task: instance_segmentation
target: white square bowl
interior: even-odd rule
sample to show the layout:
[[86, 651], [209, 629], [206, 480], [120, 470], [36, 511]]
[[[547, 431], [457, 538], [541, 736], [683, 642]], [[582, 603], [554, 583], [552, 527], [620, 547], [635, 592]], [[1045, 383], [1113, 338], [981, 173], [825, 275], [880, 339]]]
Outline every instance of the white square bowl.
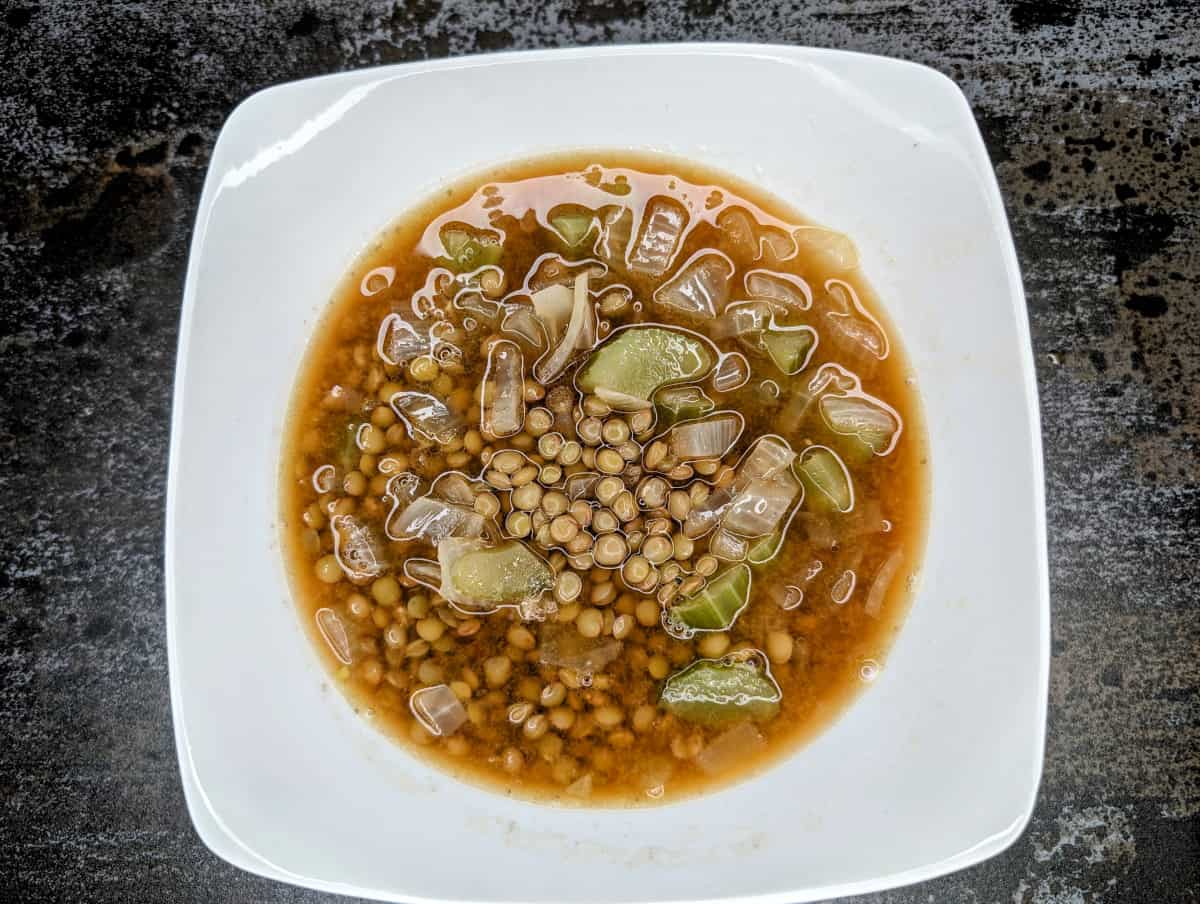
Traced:
[[[200, 837], [219, 855], [247, 870], [309, 887], [390, 900], [528, 902], [804, 901], [899, 886], [962, 868], [999, 852], [1020, 834], [1033, 808], [1042, 763], [1048, 671], [1048, 598], [1042, 464], [1033, 364], [1019, 271], [995, 179], [968, 105], [952, 81], [920, 65], [848, 53], [754, 45], [673, 45], [516, 53], [387, 67], [287, 84], [257, 94], [235, 109], [219, 137], [200, 203], [184, 298], [172, 425], [165, 564], [173, 714], [187, 804]], [[673, 152], [741, 176], [853, 238], [918, 372], [932, 446], [931, 524], [921, 590], [880, 679], [830, 730], [791, 758], [726, 790], [667, 806], [629, 811], [543, 807], [466, 786], [433, 770], [359, 720], [325, 678], [291, 603], [277, 543], [277, 479], [282, 420], [310, 329], [354, 257], [381, 228], [449, 177], [511, 158], [574, 147], [635, 147]]]

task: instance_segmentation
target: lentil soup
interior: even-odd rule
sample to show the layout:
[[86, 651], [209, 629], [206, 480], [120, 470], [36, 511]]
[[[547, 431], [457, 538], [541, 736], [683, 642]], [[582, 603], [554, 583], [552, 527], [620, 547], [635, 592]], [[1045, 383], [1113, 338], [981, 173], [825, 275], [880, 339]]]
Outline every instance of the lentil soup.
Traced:
[[446, 189], [385, 231], [357, 261], [314, 334], [293, 398], [281, 470], [284, 547], [300, 615], [336, 680], [358, 710], [399, 741], [457, 776], [526, 798], [607, 805], [664, 801], [718, 787], [784, 755], [826, 726], [877, 673], [907, 607], [925, 538], [927, 449], [910, 367], [844, 236], [810, 223], [760, 191], [689, 162], [643, 154], [578, 153], [509, 164]]

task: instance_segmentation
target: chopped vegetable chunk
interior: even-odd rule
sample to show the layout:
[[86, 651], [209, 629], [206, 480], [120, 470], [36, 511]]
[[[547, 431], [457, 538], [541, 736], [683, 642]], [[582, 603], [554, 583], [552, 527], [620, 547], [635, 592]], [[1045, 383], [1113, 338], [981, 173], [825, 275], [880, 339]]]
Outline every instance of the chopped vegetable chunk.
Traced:
[[809, 507], [818, 510], [835, 510], [843, 513], [848, 512], [854, 507], [854, 494], [850, 476], [844, 464], [832, 450], [825, 447], [814, 446], [808, 448], [800, 457], [796, 470], [808, 491]]
[[438, 556], [443, 572], [443, 592], [451, 601], [469, 605], [475, 609], [519, 604], [538, 597], [553, 586], [553, 576], [547, 564], [523, 544], [515, 541], [494, 547], [487, 547], [481, 541], [445, 540], [438, 544]]
[[591, 231], [594, 223], [594, 216], [591, 212], [567, 207], [558, 208], [551, 214], [550, 221], [551, 226], [568, 246], [579, 246]]
[[723, 630], [731, 626], [748, 603], [751, 584], [750, 568], [743, 563], [732, 567], [713, 579], [701, 590], [676, 605], [670, 610], [669, 617], [670, 624], [693, 630], [708, 631]]
[[617, 332], [597, 349], [581, 370], [576, 382], [581, 391], [607, 395], [615, 406], [625, 411], [648, 406], [656, 391], [669, 384], [700, 379], [710, 371], [715, 361], [711, 347], [697, 336], [683, 331], [654, 326], [635, 326]]
[[667, 710], [683, 720], [704, 724], [714, 724], [746, 718], [761, 722], [777, 715], [782, 694], [778, 684], [762, 666], [752, 661], [724, 661], [700, 660], [670, 678], [663, 687], [659, 702]]
[[701, 417], [713, 411], [716, 406], [714, 401], [706, 395], [702, 389], [692, 386], [678, 386], [667, 388], [657, 392], [653, 400], [658, 413], [659, 421], [662, 426], [669, 426], [677, 422]]
[[503, 250], [498, 236], [492, 233], [472, 229], [464, 224], [450, 224], [442, 230], [441, 239], [451, 268], [457, 272], [468, 272], [486, 266], [494, 265], [500, 260]]
[[785, 374], [790, 376], [799, 372], [807, 363], [810, 353], [814, 349], [816, 342], [816, 332], [810, 328], [800, 327], [785, 329], [773, 327], [764, 332], [762, 339], [764, 346], [775, 365]]

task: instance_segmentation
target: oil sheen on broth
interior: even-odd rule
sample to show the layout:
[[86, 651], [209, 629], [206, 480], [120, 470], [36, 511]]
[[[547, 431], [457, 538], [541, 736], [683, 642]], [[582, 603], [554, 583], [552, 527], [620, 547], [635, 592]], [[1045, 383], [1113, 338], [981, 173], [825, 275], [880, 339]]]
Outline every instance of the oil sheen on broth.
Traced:
[[670, 800], [723, 784], [783, 755], [822, 729], [878, 671], [907, 604], [924, 541], [927, 448], [908, 364], [861, 274], [849, 239], [807, 221], [753, 188], [673, 158], [591, 152], [511, 164], [450, 188], [396, 222], [358, 261], [318, 328], [295, 391], [282, 465], [285, 548], [301, 617], [345, 693], [373, 723], [455, 775], [527, 798], [610, 805]]

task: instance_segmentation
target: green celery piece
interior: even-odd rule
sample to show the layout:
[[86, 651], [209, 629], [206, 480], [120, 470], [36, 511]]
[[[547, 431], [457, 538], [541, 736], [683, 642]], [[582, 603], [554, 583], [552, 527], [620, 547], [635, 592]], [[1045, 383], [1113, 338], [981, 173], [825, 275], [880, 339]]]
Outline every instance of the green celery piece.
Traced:
[[753, 662], [699, 660], [667, 679], [660, 696], [661, 705], [676, 716], [687, 721], [710, 725], [745, 718], [760, 721], [774, 717], [778, 713], [783, 691], [768, 673]]
[[478, 234], [460, 225], [450, 224], [442, 229], [440, 237], [446, 251], [450, 268], [458, 272], [469, 272], [482, 267], [496, 264], [502, 255], [503, 247], [495, 237], [480, 233]]
[[752, 565], [759, 565], [764, 564], [774, 558], [782, 544], [784, 536], [782, 530], [775, 533], [761, 538], [750, 547], [747, 554], [747, 561]]
[[717, 631], [729, 628], [735, 621], [748, 602], [751, 579], [751, 572], [748, 565], [739, 563], [716, 576], [698, 591], [672, 607], [669, 614], [669, 620], [673, 626], [682, 626], [686, 629], [706, 631]]
[[805, 450], [798, 459], [795, 472], [806, 488], [806, 498], [810, 508], [848, 513], [853, 505], [853, 493], [848, 474], [833, 452], [823, 446], [814, 446]]
[[661, 427], [668, 427], [678, 422], [700, 418], [716, 409], [715, 402], [705, 394], [703, 390], [694, 386], [675, 386], [661, 390], [655, 396], [654, 401], [658, 416], [658, 422]]
[[762, 342], [773, 363], [785, 374], [790, 376], [799, 372], [804, 366], [814, 342], [814, 334], [808, 329], [799, 328], [786, 330], [768, 329], [762, 335]]
[[647, 404], [657, 390], [671, 384], [703, 378], [713, 367], [715, 356], [707, 344], [698, 337], [680, 330], [662, 327], [637, 325], [618, 330], [593, 353], [579, 373], [576, 383], [583, 392], [594, 393], [600, 391], [601, 398], [623, 398], [626, 405], [637, 403]]
[[466, 552], [451, 567], [450, 580], [456, 592], [473, 601], [501, 604], [514, 604], [539, 596], [553, 586], [553, 574], [545, 562], [520, 542], [512, 542], [500, 546]]
[[549, 221], [552, 228], [568, 246], [574, 247], [580, 244], [592, 230], [594, 215], [590, 212], [581, 212], [568, 210], [551, 216]]

